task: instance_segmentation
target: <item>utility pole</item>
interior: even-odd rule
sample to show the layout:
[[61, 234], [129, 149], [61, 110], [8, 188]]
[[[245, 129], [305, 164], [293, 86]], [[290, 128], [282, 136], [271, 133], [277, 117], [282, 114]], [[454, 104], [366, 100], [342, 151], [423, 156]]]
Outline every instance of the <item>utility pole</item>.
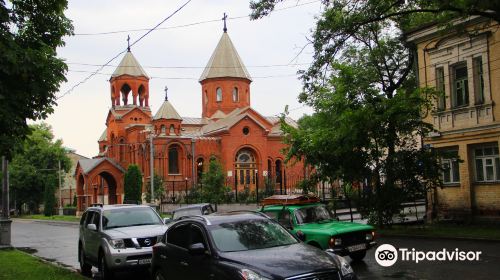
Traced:
[[5, 247], [11, 247], [11, 224], [12, 222], [9, 217], [10, 213], [9, 200], [9, 181], [8, 166], [8, 162], [4, 155], [2, 158], [2, 178], [3, 176], [2, 185], [2, 214], [0, 218], [0, 248]]
[[151, 203], [154, 203], [155, 199], [154, 198], [154, 156], [153, 137], [153, 129], [150, 133], [150, 173], [151, 191]]
[[61, 162], [59, 159], [58, 164], [58, 172], [59, 190], [59, 215], [61, 215], [62, 216], [64, 214], [63, 209], [63, 204], [62, 191], [61, 170]]

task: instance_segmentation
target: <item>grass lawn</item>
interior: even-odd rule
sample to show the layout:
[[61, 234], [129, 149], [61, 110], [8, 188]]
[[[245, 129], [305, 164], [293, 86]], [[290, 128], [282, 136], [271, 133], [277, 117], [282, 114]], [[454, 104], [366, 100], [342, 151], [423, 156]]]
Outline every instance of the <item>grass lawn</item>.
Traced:
[[10, 249], [0, 250], [0, 279], [11, 280], [9, 279], [28, 280], [36, 280], [40, 279], [53, 280], [83, 280], [87, 278], [69, 270], [46, 263], [35, 257], [21, 251]]
[[74, 216], [62, 216], [56, 215], [52, 216], [36, 215], [23, 215], [25, 216], [20, 216], [16, 218], [33, 219], [44, 220], [59, 221], [63, 221], [78, 222], [80, 219], [80, 217]]
[[425, 225], [414, 225], [408, 226], [398, 225], [391, 228], [379, 229], [378, 232], [381, 235], [394, 235], [417, 236], [439, 237], [448, 238], [468, 238], [481, 239], [500, 240], [500, 226], [496, 225], [467, 225], [445, 224], [427, 224]]

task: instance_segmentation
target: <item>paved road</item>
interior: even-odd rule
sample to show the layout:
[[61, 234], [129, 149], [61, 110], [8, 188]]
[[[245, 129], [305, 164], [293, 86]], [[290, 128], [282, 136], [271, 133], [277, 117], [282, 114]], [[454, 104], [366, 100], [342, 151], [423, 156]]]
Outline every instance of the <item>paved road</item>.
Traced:
[[[381, 267], [375, 261], [373, 248], [367, 255], [363, 262], [352, 262], [352, 266], [360, 279], [438, 279], [442, 280], [449, 279], [500, 279], [500, 242], [487, 242], [463, 240], [393, 238], [395, 237], [378, 239], [379, 244], [389, 243], [398, 248], [404, 248], [428, 251], [433, 250], [437, 251], [446, 248], [450, 250], [478, 251], [482, 251], [480, 262], [431, 262], [425, 261], [417, 264], [408, 262], [397, 262], [394, 266], [387, 268]], [[28, 247], [33, 249], [35, 255], [52, 260], [75, 269], [78, 269], [77, 254], [77, 243], [78, 229], [76, 225], [48, 224], [44, 222], [14, 220], [12, 226], [13, 234], [12, 239], [14, 247]], [[118, 275], [117, 279], [147, 279], [147, 275]], [[93, 278], [99, 278], [95, 274]]]

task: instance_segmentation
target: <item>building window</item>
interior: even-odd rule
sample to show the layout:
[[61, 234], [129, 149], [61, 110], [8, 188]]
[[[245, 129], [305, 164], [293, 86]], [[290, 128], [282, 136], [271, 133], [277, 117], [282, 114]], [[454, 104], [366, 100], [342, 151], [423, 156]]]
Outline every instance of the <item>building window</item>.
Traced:
[[480, 104], [484, 103], [484, 87], [483, 68], [482, 57], [477, 57], [473, 59], [473, 72], [474, 76], [475, 100], [475, 104]]
[[469, 101], [468, 78], [467, 67], [467, 63], [461, 63], [453, 67], [453, 101], [454, 107], [459, 107], [468, 105]]
[[478, 147], [474, 148], [475, 172], [475, 177], [477, 182], [491, 182], [500, 181], [500, 167], [499, 152], [498, 145], [491, 145], [487, 146]]
[[171, 174], [179, 174], [179, 150], [178, 146], [174, 145], [174, 146], [169, 147], [168, 154], [168, 173]]
[[164, 135], [166, 134], [166, 126], [165, 125], [161, 125], [161, 134]]
[[175, 135], [176, 134], [175, 131], [175, 126], [172, 124], [171, 123], [169, 130], [169, 134], [171, 135]]
[[216, 102], [222, 102], [222, 90], [219, 86], [216, 90]]
[[233, 98], [233, 102], [238, 102], [239, 100], [239, 92], [237, 87], [234, 87], [232, 95]]
[[442, 171], [442, 179], [444, 184], [456, 184], [460, 183], [458, 152], [456, 151], [449, 151], [450, 157], [442, 159], [441, 161]]
[[249, 127], [244, 127], [242, 131], [244, 135], [248, 135], [250, 131]]
[[439, 110], [443, 110], [446, 108], [445, 99], [445, 94], [444, 75], [444, 71], [443, 67], [440, 67], [435, 69], [436, 81], [436, 89], [438, 92], [438, 96], [437, 109]]

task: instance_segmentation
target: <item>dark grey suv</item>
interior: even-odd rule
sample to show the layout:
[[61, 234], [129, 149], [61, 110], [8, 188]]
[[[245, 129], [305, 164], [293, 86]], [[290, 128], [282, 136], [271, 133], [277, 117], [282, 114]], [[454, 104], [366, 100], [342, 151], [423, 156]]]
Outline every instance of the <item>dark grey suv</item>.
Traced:
[[86, 275], [90, 275], [92, 266], [96, 266], [99, 270], [103, 279], [112, 279], [114, 271], [132, 268], [142, 268], [146, 269], [150, 267], [152, 252], [152, 246], [156, 244], [159, 237], [163, 235], [167, 228], [161, 218], [154, 209], [149, 206], [143, 205], [107, 205], [105, 206], [97, 206], [88, 208], [81, 217], [79, 229], [78, 257], [82, 274]]

